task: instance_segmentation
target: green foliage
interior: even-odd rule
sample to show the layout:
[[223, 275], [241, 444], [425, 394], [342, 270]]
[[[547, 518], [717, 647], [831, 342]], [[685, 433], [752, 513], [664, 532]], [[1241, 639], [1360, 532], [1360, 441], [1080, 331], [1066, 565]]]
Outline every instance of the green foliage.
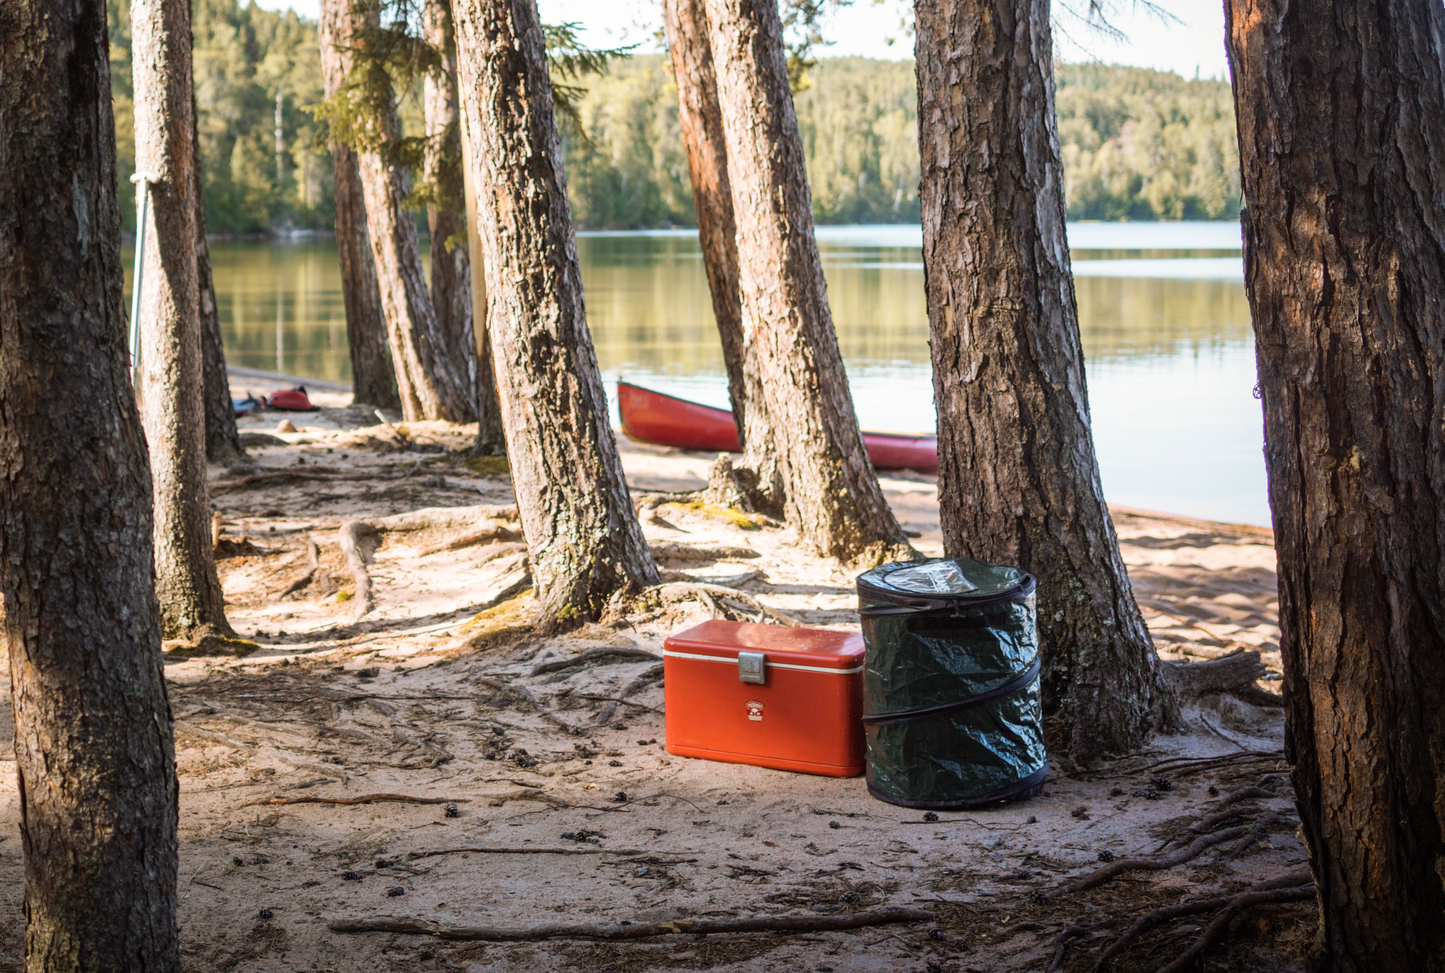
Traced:
[[1089, 64], [1061, 66], [1058, 70], [1057, 106], [1070, 219], [1222, 219], [1238, 217], [1240, 207], [1239, 169], [1231, 90], [1227, 81], [1183, 79], [1176, 74], [1135, 68]]
[[[192, 0], [193, 62], [204, 199], [208, 229], [214, 233], [263, 233], [285, 228], [327, 228], [333, 221], [333, 170], [328, 151], [316, 144], [317, 124], [310, 108], [322, 100], [323, 90], [316, 26], [292, 12], [275, 13], [233, 0]], [[107, 0], [123, 217], [127, 231], [135, 228], [134, 196], [128, 177], [134, 170], [134, 111], [131, 88], [129, 0]], [[281, 168], [278, 174], [275, 129], [276, 96], [279, 87], [282, 104]]]
[[[1096, 65], [1060, 65], [1056, 67], [1057, 105], [1070, 219], [1226, 219], [1239, 215], [1239, 177], [1230, 88], [1226, 81], [1184, 79], [1170, 72]], [[794, 96], [816, 219], [821, 223], [914, 222], [920, 219], [916, 81], [912, 62], [824, 57], [813, 62], [805, 87]], [[570, 195], [577, 224], [593, 228], [653, 227], [694, 222], [689, 179], [677, 120], [676, 91], [664, 56], [639, 56], [613, 66], [608, 75], [594, 82], [577, 106], [588, 139], [568, 139], [566, 149]]]

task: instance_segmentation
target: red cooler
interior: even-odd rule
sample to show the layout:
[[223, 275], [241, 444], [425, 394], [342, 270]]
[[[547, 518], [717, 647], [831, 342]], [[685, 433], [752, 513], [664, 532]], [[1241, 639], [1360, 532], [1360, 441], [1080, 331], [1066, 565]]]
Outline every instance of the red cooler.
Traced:
[[673, 754], [837, 777], [859, 776], [864, 771], [864, 738], [861, 720], [862, 676], [865, 646], [860, 633], [712, 620], [672, 636], [664, 644], [667, 751]]

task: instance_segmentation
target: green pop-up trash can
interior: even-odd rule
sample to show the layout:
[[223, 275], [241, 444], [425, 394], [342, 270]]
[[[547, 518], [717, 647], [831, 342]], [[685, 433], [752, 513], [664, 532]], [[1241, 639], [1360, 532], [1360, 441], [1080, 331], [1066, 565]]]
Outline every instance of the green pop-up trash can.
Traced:
[[863, 717], [867, 746], [867, 782], [870, 793], [881, 800], [909, 807], [945, 809], [978, 807], [1034, 796], [1042, 787], [1049, 766], [1042, 733], [1039, 647], [1033, 577], [1020, 569], [961, 559], [891, 563], [865, 573], [857, 580], [861, 623], [866, 646]]

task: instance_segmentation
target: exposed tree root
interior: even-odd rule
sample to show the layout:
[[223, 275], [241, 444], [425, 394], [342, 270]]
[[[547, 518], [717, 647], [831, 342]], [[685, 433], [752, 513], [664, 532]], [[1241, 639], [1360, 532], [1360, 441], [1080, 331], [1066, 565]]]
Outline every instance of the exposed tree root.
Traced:
[[645, 689], [657, 681], [662, 680], [664, 673], [664, 665], [660, 662], [648, 669], [621, 691], [616, 699], [612, 701], [600, 711], [595, 721], [596, 725], [601, 726], [610, 723], [620, 705], [626, 704], [629, 697]]
[[762, 604], [750, 595], [735, 589], [703, 582], [675, 582], [644, 589], [644, 593], [653, 595], [666, 604], [675, 604], [691, 601], [700, 601], [712, 611], [715, 617], [726, 617], [717, 600], [725, 600], [737, 603], [741, 609], [760, 614], [782, 625], [797, 627], [803, 624], [800, 620]]
[[338, 541], [348, 570], [353, 580], [353, 599], [355, 603], [353, 621], [358, 620], [371, 611], [374, 606], [374, 597], [371, 580], [367, 567], [380, 541], [379, 531], [372, 524], [354, 519], [343, 524], [339, 530]]
[[754, 559], [760, 557], [760, 553], [751, 548], [735, 546], [701, 547], [678, 543], [663, 543], [650, 546], [655, 560], [659, 564], [691, 563], [712, 562], [728, 559]]
[[610, 924], [601, 923], [555, 924], [521, 927], [448, 926], [422, 919], [382, 917], [354, 920], [334, 919], [327, 923], [331, 931], [344, 933], [371, 932], [428, 935], [447, 940], [470, 941], [519, 941], [553, 939], [629, 940], [679, 934], [699, 935], [747, 932], [818, 932], [853, 929], [879, 925], [931, 921], [934, 915], [923, 910], [900, 908], [886, 908], [845, 915], [762, 916], [703, 920], [674, 920], [662, 923]]
[[1119, 859], [1067, 885], [1048, 894], [1048, 898], [1055, 899], [1099, 886], [1126, 872], [1133, 871], [1151, 871], [1168, 869], [1193, 859], [1214, 845], [1247, 835], [1251, 829], [1246, 826], [1237, 826], [1198, 838], [1188, 846], [1168, 855], [1153, 859], [1137, 858]]
[[655, 653], [640, 649], [621, 647], [597, 647], [570, 658], [551, 661], [537, 665], [531, 670], [530, 675], [535, 676], [562, 671], [603, 661], [658, 661], [658, 657]]
[[[1308, 872], [1299, 872], [1283, 877], [1271, 891], [1260, 886], [1238, 894], [1231, 898], [1219, 915], [1214, 918], [1191, 947], [1172, 962], [1160, 969], [1157, 973], [1179, 973], [1192, 967], [1195, 962], [1206, 950], [1223, 936], [1233, 918], [1241, 912], [1258, 905], [1270, 903], [1308, 901], [1315, 898], [1315, 888]], [[1296, 883], [1288, 887], [1280, 887], [1290, 883]]]
[[309, 586], [315, 577], [320, 567], [319, 550], [314, 541], [307, 539], [307, 554], [309, 566], [309, 570], [294, 580], [278, 595], [278, 600], [284, 598]]
[[654, 851], [634, 849], [613, 849], [582, 845], [565, 847], [491, 846], [472, 846], [438, 849], [427, 851], [408, 853], [406, 857], [410, 860], [447, 855], [468, 853], [506, 855], [527, 855], [534, 854], [572, 856], [581, 855], [605, 855], [636, 856], [658, 854]]
[[441, 797], [421, 797], [392, 793], [376, 793], [351, 797], [336, 797], [314, 796], [286, 797], [278, 795], [249, 802], [242, 806], [262, 805], [317, 804], [344, 805], [358, 805], [378, 803], [444, 804], [451, 803], [468, 803], [470, 799]]

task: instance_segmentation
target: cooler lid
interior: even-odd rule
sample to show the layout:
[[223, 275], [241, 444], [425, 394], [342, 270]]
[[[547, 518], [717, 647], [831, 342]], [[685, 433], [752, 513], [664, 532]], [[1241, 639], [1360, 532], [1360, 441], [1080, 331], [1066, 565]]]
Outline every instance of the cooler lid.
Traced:
[[855, 670], [862, 665], [865, 647], [861, 633], [719, 620], [711, 620], [669, 637], [664, 644], [664, 656], [704, 657], [736, 662], [739, 652], [765, 653], [768, 664], [823, 669]]
[[919, 562], [895, 562], [867, 571], [857, 579], [858, 595], [863, 601], [919, 608], [924, 610], [957, 607], [973, 607], [994, 602], [1013, 601], [1032, 592], [1036, 585], [1034, 577], [1018, 567], [994, 565], [963, 558], [937, 559]]

